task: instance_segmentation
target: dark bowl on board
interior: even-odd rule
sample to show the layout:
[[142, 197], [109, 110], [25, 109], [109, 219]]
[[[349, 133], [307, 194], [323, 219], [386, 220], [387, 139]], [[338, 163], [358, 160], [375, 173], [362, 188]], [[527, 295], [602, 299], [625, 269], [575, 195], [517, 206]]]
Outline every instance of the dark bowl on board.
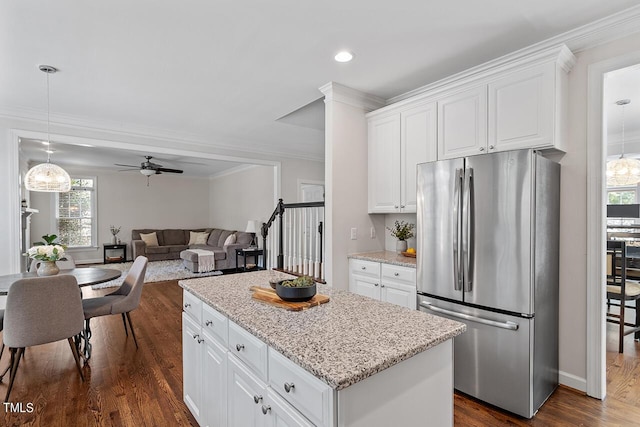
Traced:
[[316, 286], [315, 282], [312, 286], [302, 287], [290, 287], [282, 286], [282, 282], [286, 280], [281, 280], [276, 285], [276, 293], [283, 301], [298, 302], [307, 301], [313, 298], [316, 294]]

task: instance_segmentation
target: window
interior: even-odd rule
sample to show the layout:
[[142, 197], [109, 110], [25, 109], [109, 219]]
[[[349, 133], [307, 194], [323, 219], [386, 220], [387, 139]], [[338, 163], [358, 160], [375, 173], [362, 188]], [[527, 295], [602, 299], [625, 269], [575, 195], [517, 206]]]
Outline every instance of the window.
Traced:
[[617, 188], [608, 190], [608, 204], [632, 204], [636, 203], [636, 188], [634, 187], [632, 188]]
[[75, 177], [71, 179], [71, 190], [66, 193], [57, 193], [56, 220], [58, 240], [63, 244], [70, 248], [79, 247], [87, 247], [96, 246], [96, 189], [96, 179], [83, 177], [79, 178]]

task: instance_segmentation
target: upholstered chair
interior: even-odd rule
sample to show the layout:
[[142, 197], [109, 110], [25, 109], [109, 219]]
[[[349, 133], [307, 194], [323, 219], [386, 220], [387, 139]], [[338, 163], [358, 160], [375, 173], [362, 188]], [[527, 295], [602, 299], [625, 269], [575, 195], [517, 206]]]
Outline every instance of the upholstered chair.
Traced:
[[84, 380], [80, 364], [79, 354], [73, 338], [82, 332], [83, 326], [83, 314], [81, 298], [79, 288], [75, 277], [70, 275], [52, 276], [21, 279], [12, 284], [8, 293], [4, 317], [3, 343], [8, 347], [11, 354], [10, 371], [10, 380], [5, 400], [8, 401], [20, 362], [26, 347], [38, 345], [67, 339], [75, 360], [80, 377]]
[[90, 334], [90, 319], [95, 317], [118, 314], [121, 314], [126, 334], [128, 337], [127, 326], [127, 320], [137, 349], [139, 347], [131, 321], [130, 312], [137, 308], [140, 302], [141, 296], [148, 259], [142, 256], [138, 256], [135, 260], [129, 272], [125, 278], [122, 285], [115, 291], [102, 297], [84, 299], [82, 302], [84, 312], [85, 324], [85, 333]]

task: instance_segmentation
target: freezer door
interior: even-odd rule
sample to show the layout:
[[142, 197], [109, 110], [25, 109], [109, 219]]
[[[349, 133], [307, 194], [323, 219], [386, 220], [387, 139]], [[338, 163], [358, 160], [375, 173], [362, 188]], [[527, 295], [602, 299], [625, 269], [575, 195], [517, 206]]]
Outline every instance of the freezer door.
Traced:
[[462, 158], [421, 164], [417, 168], [417, 257], [417, 291], [457, 300], [462, 300], [462, 278], [459, 273], [460, 269], [459, 241], [460, 237], [460, 205], [464, 162]]
[[504, 315], [419, 296], [419, 310], [465, 323], [468, 331], [454, 338], [454, 385], [455, 389], [498, 407], [528, 418], [532, 417], [537, 409], [533, 407], [532, 354], [534, 320]]
[[533, 153], [530, 149], [467, 157], [462, 205], [462, 263], [464, 267], [465, 302], [485, 307], [495, 308], [516, 313], [533, 314], [532, 271], [532, 229]]

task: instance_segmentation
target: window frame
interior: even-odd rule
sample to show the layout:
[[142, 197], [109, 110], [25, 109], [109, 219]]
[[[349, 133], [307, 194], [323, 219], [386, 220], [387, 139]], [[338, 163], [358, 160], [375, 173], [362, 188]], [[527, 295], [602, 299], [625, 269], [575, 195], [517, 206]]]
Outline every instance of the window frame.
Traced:
[[[98, 239], [97, 233], [98, 227], [98, 214], [97, 205], [98, 183], [97, 176], [77, 175], [71, 176], [71, 181], [84, 179], [89, 180], [93, 180], [93, 188], [83, 187], [76, 187], [72, 186], [70, 191], [77, 189], [87, 189], [92, 192], [91, 205], [92, 216], [91, 217], [91, 243], [87, 246], [68, 246], [67, 251], [79, 251], [89, 249], [94, 249], [98, 247], [97, 243]], [[60, 193], [55, 193], [53, 209], [52, 208], [53, 215], [52, 215], [54, 223], [52, 229], [54, 229], [56, 234], [60, 235], [58, 226], [59, 214], [59, 203]]]

